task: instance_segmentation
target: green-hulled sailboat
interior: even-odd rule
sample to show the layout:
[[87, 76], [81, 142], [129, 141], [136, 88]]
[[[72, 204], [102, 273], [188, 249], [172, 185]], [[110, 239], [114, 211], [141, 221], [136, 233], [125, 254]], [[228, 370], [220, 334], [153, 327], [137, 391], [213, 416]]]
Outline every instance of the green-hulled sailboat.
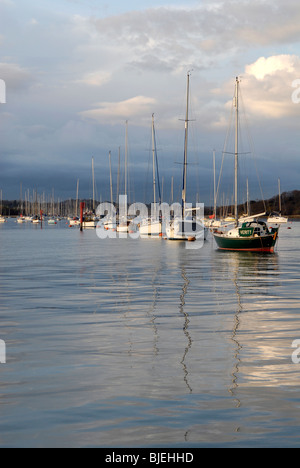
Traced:
[[239, 220], [238, 205], [238, 178], [239, 156], [239, 89], [240, 81], [238, 77], [236, 78], [235, 97], [234, 103], [236, 110], [235, 148], [235, 226], [232, 230], [226, 231], [219, 230], [217, 229], [212, 231], [215, 240], [219, 249], [223, 250], [232, 251], [261, 252], [274, 252], [274, 251], [278, 238], [279, 227], [269, 229], [266, 223], [259, 219], [267, 213], [240, 219]]

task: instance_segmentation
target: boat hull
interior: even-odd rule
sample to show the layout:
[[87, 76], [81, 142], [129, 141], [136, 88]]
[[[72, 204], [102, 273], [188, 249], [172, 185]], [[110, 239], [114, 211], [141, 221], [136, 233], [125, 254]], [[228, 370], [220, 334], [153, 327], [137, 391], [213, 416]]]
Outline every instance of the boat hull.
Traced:
[[83, 224], [83, 229], [95, 229], [97, 226], [97, 222], [95, 221], [84, 221]]
[[126, 233], [130, 232], [129, 231], [129, 226], [126, 222], [126, 224], [119, 224], [117, 227], [117, 232]]
[[161, 237], [162, 235], [162, 223], [153, 221], [146, 224], [142, 224], [139, 229], [141, 237]]
[[177, 241], [205, 240], [206, 240], [209, 230], [201, 223], [195, 220], [182, 219], [178, 219], [173, 222], [168, 226], [166, 228], [166, 233], [168, 240]]
[[268, 236], [258, 237], [244, 238], [240, 237], [234, 238], [230, 238], [223, 234], [218, 234], [214, 233], [214, 238], [220, 250], [234, 251], [255, 252], [268, 252], [273, 253], [275, 248], [278, 236], [277, 232]]
[[269, 223], [267, 224], [272, 224], [276, 225], [280, 224], [284, 224], [288, 223], [288, 218], [280, 217], [270, 217], [272, 218], [268, 218], [267, 222]]

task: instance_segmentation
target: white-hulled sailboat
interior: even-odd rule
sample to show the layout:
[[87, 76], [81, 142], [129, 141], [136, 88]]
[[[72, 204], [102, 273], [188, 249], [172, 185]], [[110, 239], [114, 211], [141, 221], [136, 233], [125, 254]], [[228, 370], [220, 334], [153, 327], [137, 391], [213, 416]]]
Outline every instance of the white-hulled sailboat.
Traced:
[[[133, 227], [130, 220], [128, 219], [127, 214], [124, 217], [119, 214], [117, 220], [117, 232], [122, 234], [129, 233]], [[125, 136], [125, 194], [124, 199], [127, 205], [128, 178], [128, 121], [125, 122], [126, 127]], [[125, 212], [127, 213], [127, 206], [123, 208], [125, 208]], [[120, 200], [119, 198], [119, 202], [120, 204]], [[119, 205], [119, 209], [120, 211], [120, 207]]]
[[282, 209], [281, 190], [281, 183], [280, 179], [278, 179], [279, 197], [279, 213], [275, 213], [275, 212], [270, 215], [267, 221], [270, 224], [277, 225], [284, 224], [288, 223], [288, 218], [283, 216], [282, 215]]
[[[160, 218], [160, 214], [158, 212], [155, 216], [153, 213], [154, 217], [147, 218], [142, 220], [139, 228], [140, 234], [142, 238], [152, 237], [161, 238], [163, 233], [162, 222]], [[159, 206], [161, 203], [161, 192], [159, 176], [158, 163], [156, 143], [155, 124], [154, 117], [154, 113], [152, 116], [152, 143], [153, 165], [153, 186], [154, 206], [156, 209], [157, 198], [156, 200], [157, 192], [157, 184], [158, 186]]]
[[207, 227], [205, 227], [202, 221], [192, 214], [197, 210], [186, 208], [187, 183], [188, 147], [188, 136], [189, 118], [190, 80], [191, 72], [188, 72], [187, 77], [187, 100], [185, 126], [185, 144], [184, 153], [183, 176], [182, 202], [181, 211], [181, 216], [174, 219], [166, 225], [166, 235], [169, 240], [178, 241], [194, 241], [199, 239], [206, 240], [209, 231]]
[[95, 215], [95, 183], [94, 164], [94, 158], [92, 158], [92, 177], [93, 193], [92, 212], [89, 212], [85, 213], [83, 221], [83, 226], [82, 224], [83, 229], [95, 229], [97, 226], [97, 222], [98, 222]]

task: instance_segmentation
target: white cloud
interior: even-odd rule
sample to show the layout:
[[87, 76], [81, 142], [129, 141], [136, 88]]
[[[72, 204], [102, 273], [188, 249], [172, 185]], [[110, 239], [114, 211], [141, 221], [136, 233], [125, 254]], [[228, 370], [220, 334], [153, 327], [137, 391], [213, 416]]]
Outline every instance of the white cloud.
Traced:
[[279, 55], [266, 58], [264, 57], [259, 58], [255, 63], [250, 65], [246, 66], [246, 74], [254, 76], [258, 80], [262, 80], [269, 76], [273, 76], [283, 71], [283, 72], [291, 74], [295, 74], [298, 68], [299, 73], [299, 57], [295, 56], [287, 55]]
[[300, 77], [300, 57], [293, 55], [279, 55], [266, 58], [264, 57], [259, 58], [255, 63], [246, 66], [243, 79], [245, 86], [245, 102], [250, 112], [254, 115], [271, 119], [277, 119], [297, 116], [299, 112], [299, 108], [293, 103], [292, 98], [293, 91], [292, 84], [294, 80]]
[[91, 86], [100, 87], [108, 83], [111, 79], [112, 75], [110, 72], [100, 71], [97, 71], [85, 74], [81, 80], [78, 80], [78, 83], [84, 84], [88, 86]]
[[132, 118], [144, 118], [149, 116], [150, 112], [153, 112], [153, 108], [156, 104], [156, 100], [152, 98], [143, 96], [138, 96], [127, 100], [119, 102], [103, 102], [98, 104], [96, 109], [85, 111], [80, 114], [83, 118], [93, 119], [101, 123], [110, 123], [115, 124], [122, 120]]
[[[272, 125], [276, 119], [282, 124], [282, 128], [286, 127], [291, 128], [295, 125], [296, 119], [299, 115], [299, 105], [295, 105], [293, 101], [293, 93], [297, 94], [298, 92], [293, 85], [300, 76], [300, 56], [285, 54], [287, 55], [276, 55], [268, 57], [260, 57], [254, 62], [246, 65], [243, 73], [240, 74], [241, 80], [241, 90], [245, 113], [251, 120], [252, 124], [257, 124]], [[212, 107], [211, 114], [215, 112], [215, 121], [209, 120], [208, 125], [216, 129], [227, 126], [234, 93], [235, 81], [235, 77], [232, 75], [232, 79], [223, 83], [220, 88], [211, 89], [211, 99]], [[225, 101], [225, 96], [230, 96], [230, 100]], [[222, 101], [226, 104], [221, 106]]]

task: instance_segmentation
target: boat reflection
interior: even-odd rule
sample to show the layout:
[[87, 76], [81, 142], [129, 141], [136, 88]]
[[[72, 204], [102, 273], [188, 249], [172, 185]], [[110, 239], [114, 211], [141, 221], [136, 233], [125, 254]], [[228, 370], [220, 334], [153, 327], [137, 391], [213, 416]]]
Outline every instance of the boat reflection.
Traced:
[[186, 348], [185, 348], [181, 364], [183, 368], [184, 376], [184, 381], [190, 393], [192, 393], [192, 389], [189, 382], [189, 373], [188, 369], [187, 360], [188, 354], [192, 346], [192, 339], [189, 330], [189, 325], [190, 321], [189, 316], [185, 308], [185, 298], [187, 294], [190, 282], [187, 276], [186, 268], [183, 266], [181, 271], [181, 275], [183, 280], [182, 293], [180, 296], [180, 304], [179, 306], [180, 312], [184, 318], [184, 324], [183, 329], [187, 342]]
[[253, 255], [237, 253], [228, 254], [217, 252], [215, 258], [215, 268], [220, 278], [226, 276], [232, 284], [231, 294], [235, 296], [235, 309], [231, 340], [234, 344], [234, 367], [232, 373], [232, 380], [229, 391], [239, 407], [241, 404], [238, 390], [243, 390], [255, 387], [268, 388], [279, 385], [290, 386], [299, 385], [300, 379], [292, 365], [290, 347], [297, 328], [296, 320], [293, 316], [293, 309], [299, 309], [299, 305], [292, 297], [282, 297], [289, 280], [282, 270], [280, 263], [280, 257], [276, 255], [261, 254]]

